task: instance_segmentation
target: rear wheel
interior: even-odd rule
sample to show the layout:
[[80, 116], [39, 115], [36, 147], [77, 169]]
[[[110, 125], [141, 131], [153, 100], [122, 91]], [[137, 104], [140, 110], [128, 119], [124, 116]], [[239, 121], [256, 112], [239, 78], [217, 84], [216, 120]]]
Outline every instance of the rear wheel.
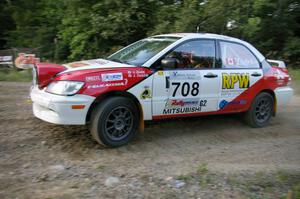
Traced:
[[139, 119], [139, 113], [137, 108], [135, 104], [130, 99], [123, 97], [113, 97], [105, 99], [102, 103], [97, 105], [95, 109], [92, 113], [91, 120], [91, 126], [90, 130], [93, 137], [97, 142], [103, 145], [111, 147], [116, 147], [121, 146], [128, 143], [135, 135], [138, 129]]
[[274, 99], [272, 95], [268, 93], [263, 92], [263, 93], [258, 94], [253, 101], [251, 106], [249, 110], [246, 112], [245, 117], [246, 122], [251, 126], [257, 128], [266, 126], [269, 122], [273, 114], [274, 108]]

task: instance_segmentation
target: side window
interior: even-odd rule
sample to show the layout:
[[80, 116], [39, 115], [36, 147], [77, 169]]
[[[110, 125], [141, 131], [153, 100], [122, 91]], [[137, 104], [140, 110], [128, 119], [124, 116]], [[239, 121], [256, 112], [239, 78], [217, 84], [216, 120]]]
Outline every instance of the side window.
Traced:
[[195, 41], [191, 41], [184, 43], [171, 52], [167, 54], [164, 58], [175, 58], [177, 63], [177, 68], [214, 68], [215, 66], [215, 59], [216, 55], [215, 48], [215, 41], [213, 40], [193, 40]]
[[259, 62], [258, 61], [255, 56], [251, 53], [249, 49], [242, 45], [236, 43], [226, 42], [221, 41], [220, 44], [221, 51], [222, 67], [225, 68], [260, 68]]

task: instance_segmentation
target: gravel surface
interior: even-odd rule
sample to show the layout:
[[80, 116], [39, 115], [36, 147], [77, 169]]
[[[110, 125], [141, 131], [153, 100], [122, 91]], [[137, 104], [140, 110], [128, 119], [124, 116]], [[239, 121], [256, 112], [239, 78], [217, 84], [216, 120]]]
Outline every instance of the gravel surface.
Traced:
[[32, 113], [31, 103], [28, 96], [30, 84], [26, 83], [0, 82], [0, 198], [73, 198], [203, 198], [279, 198], [286, 195], [296, 198], [297, 190], [300, 186], [300, 95], [295, 95], [290, 104], [285, 107], [280, 108], [276, 116], [267, 127], [258, 129], [251, 128], [242, 122], [239, 115], [229, 115], [204, 117], [146, 123], [145, 133], [139, 135], [128, 145], [114, 149], [108, 149], [99, 145], [93, 140], [85, 126], [62, 126], [49, 124], [34, 117]]

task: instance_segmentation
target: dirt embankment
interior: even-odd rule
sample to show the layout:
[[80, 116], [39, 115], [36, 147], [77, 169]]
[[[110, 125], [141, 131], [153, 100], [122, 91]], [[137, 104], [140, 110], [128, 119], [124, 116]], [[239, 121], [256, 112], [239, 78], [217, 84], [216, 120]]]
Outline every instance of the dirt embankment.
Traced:
[[129, 145], [115, 149], [105, 149], [92, 140], [86, 127], [74, 126], [62, 126], [52, 125], [35, 118], [32, 114], [31, 105], [28, 99], [29, 84], [0, 82], [0, 198], [173, 198], [279, 198], [287, 194], [294, 195], [300, 187], [300, 96], [296, 95], [288, 106], [280, 109], [277, 115], [268, 127], [257, 129], [250, 128], [241, 121], [238, 115], [215, 116], [147, 123], [144, 134], [139, 135]]

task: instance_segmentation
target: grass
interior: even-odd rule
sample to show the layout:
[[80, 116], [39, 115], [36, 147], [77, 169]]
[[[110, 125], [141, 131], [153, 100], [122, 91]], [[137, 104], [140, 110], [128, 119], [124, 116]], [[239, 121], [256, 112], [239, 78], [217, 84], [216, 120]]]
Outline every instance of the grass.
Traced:
[[186, 182], [187, 182], [194, 176], [190, 175], [180, 175], [176, 177], [176, 180], [180, 180]]
[[104, 165], [99, 165], [95, 168], [99, 171], [101, 171], [105, 169], [107, 167]]
[[176, 177], [177, 180], [181, 180], [189, 184], [198, 184], [202, 190], [209, 191], [220, 190], [224, 188], [229, 189], [234, 193], [239, 193], [240, 198], [259, 199], [269, 199], [273, 198], [288, 199], [300, 199], [300, 172], [296, 171], [283, 170], [271, 171], [273, 172], [265, 171], [250, 172], [234, 173], [223, 174], [221, 173], [216, 173], [212, 171], [208, 168], [208, 164], [204, 163], [197, 165], [194, 172], [188, 173], [184, 175], [180, 175]]
[[197, 169], [197, 173], [200, 174], [204, 174], [208, 172], [207, 164], [206, 163], [202, 163], [204, 164], [199, 165]]
[[237, 175], [228, 175], [228, 183], [233, 187], [237, 187], [244, 192], [242, 193], [249, 198], [258, 199], [269, 198], [273, 198], [275, 192], [284, 192], [278, 196], [278, 198], [285, 199], [300, 199], [300, 180], [299, 182], [300, 172], [291, 172], [284, 170], [279, 170], [273, 173], [268, 173], [261, 171], [251, 176], [244, 177], [240, 177]]
[[286, 194], [280, 198], [283, 199], [300, 199], [300, 183], [292, 187], [293, 188], [286, 193], [288, 194]]
[[214, 179], [213, 180], [213, 175], [210, 174], [206, 163], [199, 164], [195, 172], [188, 174], [184, 175], [180, 175], [176, 177], [177, 180], [181, 180], [185, 182], [194, 181], [195, 179], [202, 188], [206, 188], [208, 185], [213, 183]]
[[198, 181], [199, 185], [203, 188], [207, 187], [209, 183], [210, 184], [213, 183], [213, 179], [210, 173], [209, 172], [207, 163], [203, 163], [199, 165], [198, 166], [196, 172], [198, 177]]
[[291, 74], [292, 80], [293, 81], [300, 81], [300, 69], [294, 69], [290, 68], [288, 69], [290, 76]]
[[6, 68], [4, 69], [0, 68], [0, 81], [4, 81], [19, 82], [30, 82], [32, 79], [32, 70], [28, 69], [29, 70], [19, 70], [10, 68]]
[[209, 175], [202, 175], [204, 176], [200, 176], [198, 182], [199, 180], [199, 185], [203, 188], [207, 187], [208, 185], [213, 183], [213, 178]]

